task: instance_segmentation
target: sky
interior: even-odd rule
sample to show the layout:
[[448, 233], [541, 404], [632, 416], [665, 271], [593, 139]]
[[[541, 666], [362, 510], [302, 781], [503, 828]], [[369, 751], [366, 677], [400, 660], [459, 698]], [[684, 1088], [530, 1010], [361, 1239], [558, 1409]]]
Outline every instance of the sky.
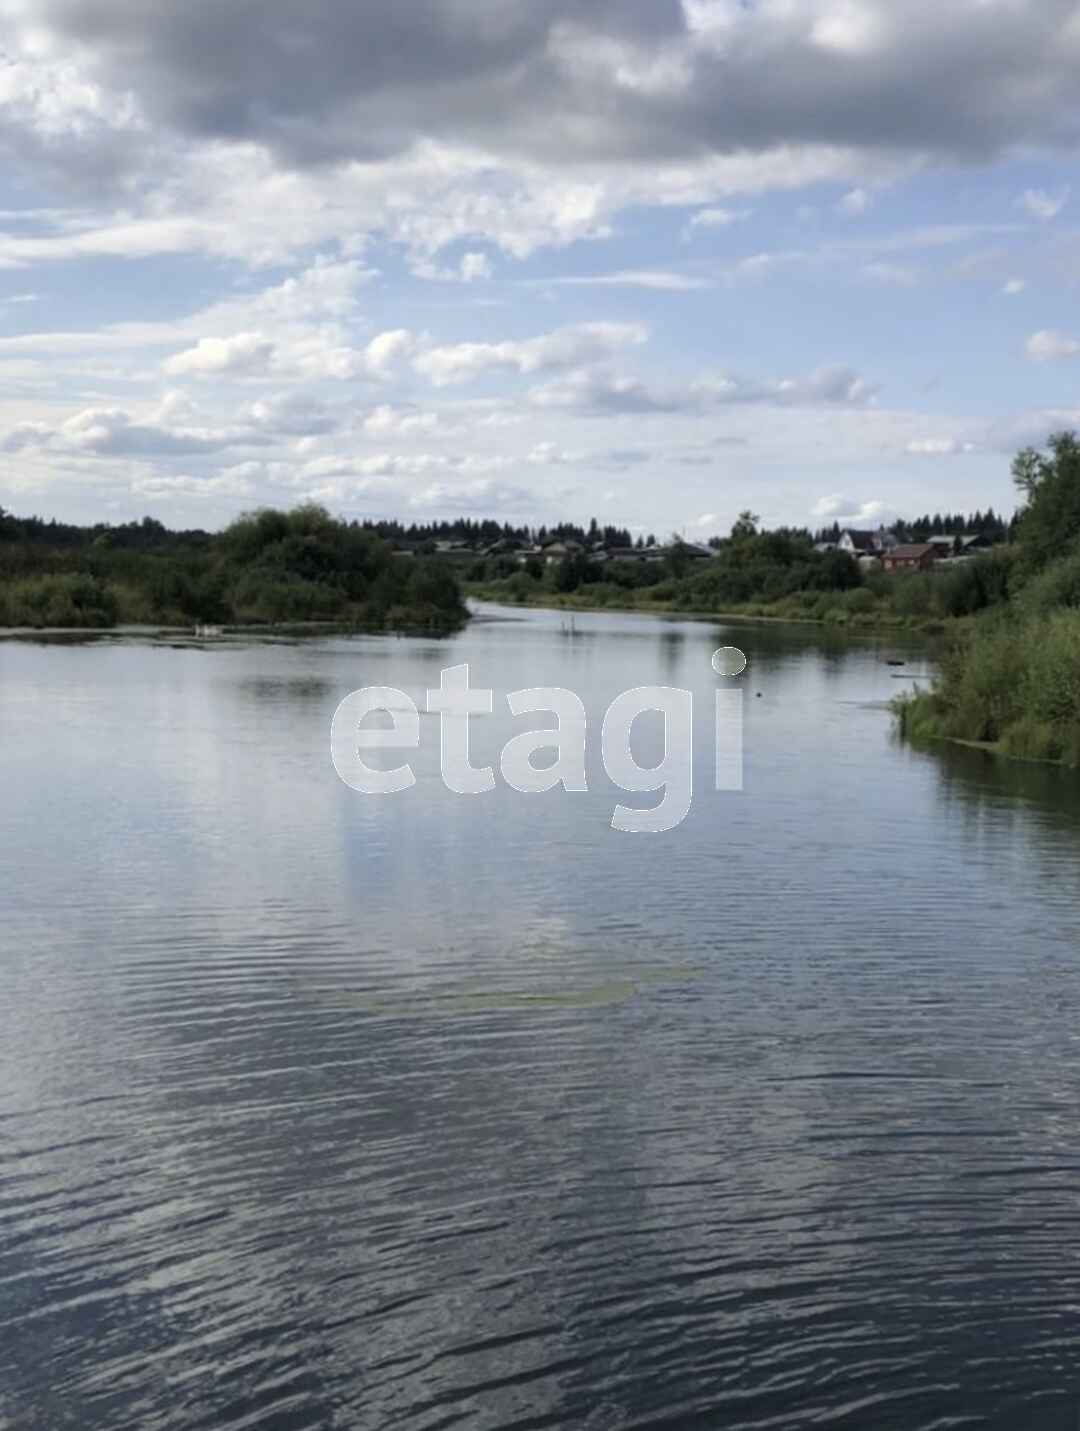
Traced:
[[349, 518], [490, 516], [513, 523], [597, 520], [694, 539], [725, 532], [745, 507], [769, 525], [873, 524], [934, 510], [1013, 509], [1011, 454], [1080, 421], [1080, 180], [1080, 4], [1073, 0], [290, 0], [0, 0], [0, 506], [76, 522], [155, 517], [173, 526], [220, 527], [244, 509], [314, 500]]

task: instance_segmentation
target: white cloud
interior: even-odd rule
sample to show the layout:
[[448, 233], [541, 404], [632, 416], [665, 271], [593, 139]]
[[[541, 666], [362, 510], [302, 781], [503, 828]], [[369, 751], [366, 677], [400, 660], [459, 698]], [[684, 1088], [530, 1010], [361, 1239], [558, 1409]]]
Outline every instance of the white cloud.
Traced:
[[274, 344], [260, 333], [240, 333], [228, 339], [203, 338], [192, 348], [171, 357], [163, 365], [163, 370], [170, 376], [214, 377], [219, 376], [249, 377], [267, 374], [274, 356]]
[[620, 270], [611, 273], [562, 277], [553, 279], [529, 281], [541, 286], [628, 287], [670, 292], [697, 291], [714, 287], [713, 282], [708, 279], [666, 270]]
[[310, 437], [330, 433], [338, 429], [344, 420], [343, 414], [313, 395], [301, 389], [291, 389], [268, 398], [255, 401], [247, 410], [247, 419], [255, 428], [280, 436]]
[[1048, 362], [1071, 358], [1080, 353], [1080, 342], [1065, 334], [1055, 330], [1042, 330], [1029, 337], [1026, 346], [1027, 356], [1035, 362]]
[[528, 455], [526, 460], [532, 465], [541, 466], [571, 466], [583, 464], [586, 460], [585, 453], [580, 451], [569, 451], [548, 440], [535, 445]]
[[140, 496], [162, 499], [195, 498], [202, 500], [226, 498], [247, 498], [253, 496], [256, 490], [254, 483], [244, 470], [249, 464], [224, 472], [215, 477], [146, 475], [136, 477], [131, 483], [132, 491]]
[[912, 439], [904, 449], [908, 455], [916, 456], [937, 457], [970, 453], [977, 450], [976, 444], [969, 441], [963, 441], [953, 438], [932, 437], [921, 439]]
[[752, 209], [734, 209], [717, 205], [699, 210], [691, 216], [681, 233], [684, 240], [690, 239], [702, 231], [710, 231], [728, 228], [751, 217]]
[[534, 388], [529, 392], [529, 401], [538, 408], [572, 410], [587, 415], [643, 415], [651, 413], [675, 413], [689, 411], [696, 405], [692, 394], [687, 390], [657, 388], [639, 379], [589, 368], [572, 372], [561, 378]]
[[526, 340], [495, 343], [466, 343], [430, 348], [420, 352], [414, 360], [414, 369], [437, 386], [466, 382], [490, 372], [515, 371], [524, 374], [569, 367], [605, 356], [626, 347], [644, 343], [649, 332], [644, 325], [623, 323], [583, 323]]
[[492, 278], [492, 269], [490, 261], [483, 252], [468, 252], [461, 258], [460, 269], [460, 275], [463, 281], [468, 282], [479, 280], [486, 280]]
[[389, 376], [398, 363], [411, 355], [416, 349], [417, 341], [414, 335], [405, 329], [394, 329], [379, 334], [368, 343], [364, 351], [364, 369], [376, 378]]
[[1026, 280], [1016, 278], [1008, 280], [1003, 286], [1002, 291], [1003, 296], [1016, 296], [1025, 291], [1028, 286]]
[[875, 529], [882, 525], [888, 525], [897, 520], [898, 514], [892, 505], [882, 499], [858, 500], [842, 494], [831, 494], [817, 500], [811, 510], [811, 517], [824, 524], [838, 523], [843, 527], [851, 527], [855, 529]]
[[849, 217], [860, 217], [867, 212], [872, 202], [870, 193], [866, 188], [857, 187], [845, 194], [837, 206], [840, 212]]
[[89, 408], [76, 413], [56, 425], [38, 422], [20, 424], [9, 430], [0, 444], [7, 452], [20, 452], [28, 448], [39, 448], [102, 457], [167, 457], [213, 453], [234, 445], [259, 442], [258, 435], [242, 428], [218, 429], [170, 427], [153, 420], [138, 420], [122, 409]]
[[464, 429], [460, 424], [447, 423], [437, 412], [405, 408], [396, 408], [389, 404], [378, 404], [362, 421], [363, 432], [368, 436], [381, 439], [394, 438], [449, 436], [459, 433]]
[[1028, 189], [1016, 202], [1033, 217], [1045, 222], [1055, 219], [1062, 211], [1068, 202], [1070, 191], [1067, 186], [1057, 194], [1051, 194], [1044, 190]]
[[877, 389], [848, 367], [824, 367], [804, 376], [761, 381], [734, 374], [720, 374], [701, 379], [681, 387], [656, 385], [632, 376], [615, 374], [601, 368], [582, 368], [532, 390], [528, 398], [536, 407], [574, 410], [587, 416], [701, 413], [727, 406], [864, 406], [873, 400]]
[[409, 498], [409, 507], [447, 516], [469, 513], [490, 514], [500, 512], [511, 514], [529, 513], [535, 510], [536, 498], [533, 494], [517, 486], [496, 482], [486, 478], [480, 478], [466, 483], [433, 482]]
[[261, 332], [241, 332], [226, 338], [203, 337], [191, 348], [167, 358], [162, 368], [169, 377], [252, 379], [285, 378], [346, 380], [363, 377], [377, 382], [390, 376], [399, 361], [417, 349], [416, 337], [403, 329], [378, 334], [362, 349], [353, 348], [335, 325], [286, 329], [281, 337], [274, 341]]

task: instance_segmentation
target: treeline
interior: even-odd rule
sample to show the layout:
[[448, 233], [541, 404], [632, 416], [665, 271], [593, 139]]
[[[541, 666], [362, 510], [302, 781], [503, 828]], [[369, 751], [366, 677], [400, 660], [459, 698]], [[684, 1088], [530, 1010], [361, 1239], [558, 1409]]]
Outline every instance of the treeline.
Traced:
[[195, 549], [207, 547], [213, 540], [212, 534], [200, 529], [170, 531], [161, 522], [147, 516], [141, 520], [120, 524], [101, 523], [85, 526], [43, 519], [36, 516], [19, 518], [0, 507], [0, 540], [14, 541], [60, 549], [80, 548], [100, 538], [110, 546], [127, 550]]
[[996, 558], [1002, 579], [1000, 590], [970, 629], [959, 631], [944, 655], [940, 677], [933, 690], [901, 703], [901, 727], [912, 737], [945, 737], [992, 745], [1018, 757], [1060, 761], [1080, 767], [1080, 446], [1073, 432], [1051, 436], [1046, 451], [1025, 448], [1013, 462], [1013, 478], [1024, 503], [1015, 530], [1016, 543]]
[[500, 523], [492, 519], [458, 519], [406, 524], [390, 519], [366, 519], [362, 528], [381, 538], [412, 547], [421, 547], [447, 541], [479, 550], [502, 543], [524, 546], [533, 546], [555, 541], [573, 541], [585, 546], [643, 547], [655, 543], [655, 535], [633, 537], [628, 528], [611, 525], [600, 525], [594, 517], [587, 527], [571, 522], [535, 526]]
[[[971, 514], [955, 513], [926, 514], [913, 520], [899, 520], [884, 529], [903, 543], [916, 543], [923, 542], [934, 536], [965, 535], [979, 535], [994, 543], [1009, 541], [1014, 537], [1018, 516], [1005, 520], [990, 507], [984, 512], [978, 510]], [[837, 542], [846, 528], [837, 522], [816, 532], [814, 542]]]
[[555, 563], [529, 556], [522, 562], [511, 553], [475, 563], [465, 572], [475, 594], [489, 599], [538, 604], [550, 601], [588, 607], [623, 607], [823, 621], [833, 625], [869, 625], [926, 628], [975, 613], [1003, 599], [1007, 581], [1009, 547], [997, 548], [981, 558], [943, 564], [936, 569], [892, 574], [878, 566], [866, 568], [844, 550], [819, 550], [809, 530], [795, 528], [761, 531], [754, 513], [742, 512], [727, 537], [710, 542], [712, 556], [676, 539], [650, 560], [598, 560], [587, 552], [567, 554]]
[[265, 509], [242, 516], [219, 534], [191, 531], [172, 532], [156, 521], [87, 527], [16, 518], [0, 510], [0, 626], [65, 627], [107, 627], [120, 623], [178, 625], [197, 623], [257, 624], [287, 622], [333, 621], [371, 628], [453, 629], [466, 615], [455, 574], [436, 558], [397, 556], [391, 544], [357, 524], [336, 520], [321, 506], [305, 505], [288, 512]]

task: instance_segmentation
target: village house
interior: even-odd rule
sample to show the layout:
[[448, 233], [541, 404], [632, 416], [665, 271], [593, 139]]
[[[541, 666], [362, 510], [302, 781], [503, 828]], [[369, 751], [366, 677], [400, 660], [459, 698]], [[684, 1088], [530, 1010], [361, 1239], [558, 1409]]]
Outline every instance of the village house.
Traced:
[[843, 530], [835, 547], [855, 557], [878, 557], [897, 546], [899, 542], [893, 533], [879, 527], [878, 531], [868, 531], [849, 529]]
[[838, 549], [844, 551], [853, 556], [865, 555], [873, 555], [877, 550], [873, 533], [868, 531], [852, 530], [844, 530], [841, 534], [837, 545]]
[[933, 566], [938, 554], [934, 543], [923, 543], [899, 545], [884, 554], [882, 558], [883, 568], [887, 571], [919, 571], [926, 570]]

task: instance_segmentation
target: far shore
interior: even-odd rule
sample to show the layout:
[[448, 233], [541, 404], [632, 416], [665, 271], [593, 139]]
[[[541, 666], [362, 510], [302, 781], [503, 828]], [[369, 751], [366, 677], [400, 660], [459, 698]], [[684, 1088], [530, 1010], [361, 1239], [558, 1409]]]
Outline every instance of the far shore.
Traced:
[[887, 621], [857, 619], [846, 622], [833, 622], [805, 616], [772, 615], [750, 610], [718, 611], [680, 608], [671, 604], [653, 604], [638, 606], [599, 605], [575, 600], [571, 597], [559, 597], [548, 600], [530, 599], [523, 602], [510, 601], [497, 595], [466, 588], [467, 599], [508, 610], [537, 610], [646, 616], [670, 619], [680, 619], [766, 625], [805, 626], [850, 634], [905, 636], [920, 638], [942, 634], [947, 627], [942, 621], [930, 621], [916, 626]]
[[172, 625], [156, 623], [121, 623], [109, 626], [61, 626], [45, 627], [23, 626], [0, 626], [0, 640], [46, 638], [90, 639], [112, 637], [157, 637], [209, 644], [233, 636], [369, 635], [420, 635], [427, 636], [451, 634], [462, 627], [435, 628], [424, 626], [362, 626], [336, 620], [313, 620], [272, 623], [215, 623], [213, 633], [198, 630], [194, 624]]

